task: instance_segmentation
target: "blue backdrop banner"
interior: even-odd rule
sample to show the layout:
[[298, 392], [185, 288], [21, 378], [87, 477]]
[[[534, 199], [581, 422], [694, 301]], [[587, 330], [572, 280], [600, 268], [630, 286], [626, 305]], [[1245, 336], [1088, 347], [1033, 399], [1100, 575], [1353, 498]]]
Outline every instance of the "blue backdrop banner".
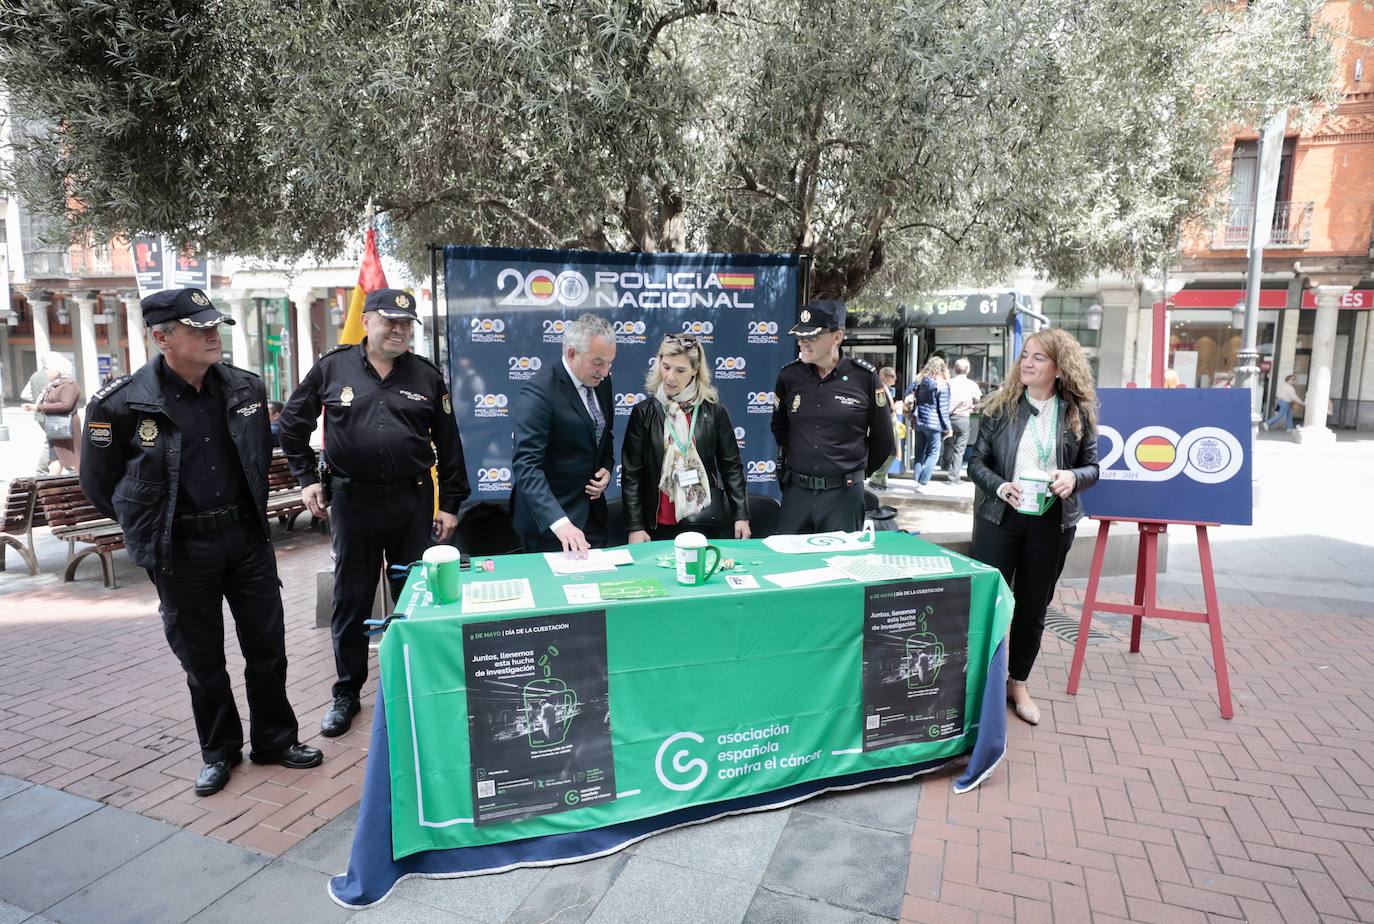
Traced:
[[474, 500], [502, 500], [511, 492], [511, 411], [519, 389], [548, 363], [559, 362], [564, 324], [586, 311], [604, 315], [616, 330], [617, 352], [614, 363], [616, 467], [608, 497], [619, 496], [620, 448], [630, 410], [645, 397], [645, 379], [663, 334], [691, 333], [703, 344], [714, 381], [734, 425], [751, 491], [777, 496], [776, 447], [769, 428], [777, 371], [796, 356], [795, 341], [785, 333], [797, 316], [800, 294], [799, 258], [794, 255], [682, 254], [670, 253], [638, 254], [449, 246], [444, 248], [449, 372], [453, 409], [461, 430]]
[[1249, 391], [1237, 389], [1144, 389], [1113, 388], [1097, 390], [1101, 403], [1098, 447], [1101, 481], [1082, 495], [1087, 515], [1097, 516], [1246, 525], [1252, 524], [1252, 474]]

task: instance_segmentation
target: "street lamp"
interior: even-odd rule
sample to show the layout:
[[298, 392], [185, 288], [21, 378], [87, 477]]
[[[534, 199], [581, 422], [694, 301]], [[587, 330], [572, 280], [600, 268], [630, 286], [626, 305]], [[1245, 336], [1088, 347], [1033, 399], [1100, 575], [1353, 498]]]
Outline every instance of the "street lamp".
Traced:
[[71, 318], [69, 309], [64, 299], [58, 308], [56, 314], [59, 324], [65, 325], [69, 324]]
[[1233, 330], [1241, 331], [1245, 328], [1246, 307], [1244, 302], [1237, 302], [1233, 307], [1231, 314], [1231, 326]]
[[330, 308], [330, 313], [331, 323], [336, 327], [342, 326], [344, 318], [344, 310], [337, 302]]
[[279, 309], [274, 300], [269, 300], [263, 309], [263, 319], [266, 324], [276, 324], [278, 319]]
[[1104, 310], [1100, 303], [1094, 301], [1086, 310], [1086, 323], [1089, 330], [1096, 331], [1101, 329]]

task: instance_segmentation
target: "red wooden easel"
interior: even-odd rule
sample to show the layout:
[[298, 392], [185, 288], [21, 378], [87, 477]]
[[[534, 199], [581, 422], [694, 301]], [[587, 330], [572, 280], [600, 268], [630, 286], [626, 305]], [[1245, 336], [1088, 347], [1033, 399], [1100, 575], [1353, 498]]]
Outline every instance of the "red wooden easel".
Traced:
[[[1093, 611], [1102, 611], [1132, 615], [1130, 652], [1139, 652], [1143, 618], [1163, 618], [1205, 623], [1209, 626], [1221, 716], [1231, 720], [1233, 713], [1214, 575], [1207, 529], [1216, 523], [1155, 520], [1101, 516], [1091, 518], [1098, 521], [1099, 526], [1067, 689], [1068, 694], [1076, 694], [1083, 666]], [[1179, 610], [1159, 607], [1156, 594], [1158, 570], [1158, 539], [1170, 523], [1195, 526], [1196, 530], [1205, 603], [1205, 611]], [[1134, 604], [1099, 603], [1097, 594], [1111, 525], [1116, 522], [1136, 523], [1139, 531]]]

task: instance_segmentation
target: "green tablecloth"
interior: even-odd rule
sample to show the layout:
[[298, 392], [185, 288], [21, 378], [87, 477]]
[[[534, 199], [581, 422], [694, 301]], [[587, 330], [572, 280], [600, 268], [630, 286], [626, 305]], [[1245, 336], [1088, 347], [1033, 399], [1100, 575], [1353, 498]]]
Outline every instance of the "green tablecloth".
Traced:
[[[827, 777], [960, 755], [973, 747], [989, 661], [1009, 626], [1012, 598], [997, 571], [904, 533], [878, 533], [875, 553], [946, 556], [954, 573], [920, 580], [862, 584], [847, 580], [792, 589], [774, 587], [764, 576], [822, 566], [831, 553], [781, 555], [754, 540], [717, 543], [761, 585], [756, 589], [733, 589], [719, 574], [703, 587], [683, 587], [656, 559], [672, 552], [671, 542], [629, 546], [636, 563], [603, 574], [556, 578], [541, 555], [500, 556], [493, 572], [465, 574], [464, 580], [529, 578], [536, 606], [519, 612], [463, 616], [459, 604], [433, 605], [417, 568], [397, 608], [409, 617], [392, 623], [381, 646], [381, 669], [390, 736], [393, 856], [584, 830]], [[615, 602], [569, 605], [564, 584], [656, 579], [667, 596]]]

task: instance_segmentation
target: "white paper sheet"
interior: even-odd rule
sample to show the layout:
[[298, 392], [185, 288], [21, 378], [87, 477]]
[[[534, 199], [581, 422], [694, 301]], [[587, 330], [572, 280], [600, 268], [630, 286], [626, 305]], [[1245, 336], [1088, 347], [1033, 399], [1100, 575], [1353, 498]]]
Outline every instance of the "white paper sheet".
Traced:
[[462, 612], [466, 614], [525, 610], [532, 609], [535, 605], [529, 580], [525, 578], [510, 580], [482, 581], [466, 582], [462, 584]]
[[845, 580], [846, 576], [841, 572], [828, 567], [816, 568], [765, 576], [766, 580], [780, 587], [791, 588], [806, 586], [840, 580]]
[[568, 603], [575, 605], [587, 604], [601, 602], [602, 598], [598, 584], [591, 583], [571, 584], [564, 585], [563, 589]]
[[859, 551], [870, 549], [874, 546], [874, 530], [870, 520], [862, 531], [852, 533], [839, 531], [810, 534], [786, 534], [770, 536], [762, 540], [767, 547], [782, 554]]
[[755, 577], [751, 575], [744, 574], [742, 575], [726, 575], [725, 579], [727, 584], [733, 589], [756, 589], [760, 586]]
[[545, 552], [544, 556], [553, 574], [560, 576], [612, 571], [619, 565], [633, 564], [633, 559], [628, 550], [622, 549], [607, 550], [590, 549], [585, 559], [570, 558], [563, 552]]

